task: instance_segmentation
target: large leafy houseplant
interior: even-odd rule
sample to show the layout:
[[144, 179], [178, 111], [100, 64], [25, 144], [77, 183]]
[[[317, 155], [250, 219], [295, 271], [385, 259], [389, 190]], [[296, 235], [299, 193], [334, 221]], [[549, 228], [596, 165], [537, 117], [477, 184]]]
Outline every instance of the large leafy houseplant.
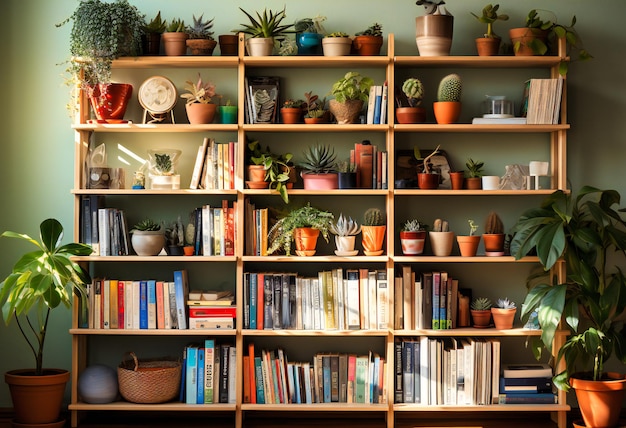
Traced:
[[[526, 320], [532, 312], [536, 312], [542, 331], [540, 340], [547, 349], [551, 349], [558, 326], [564, 320], [571, 332], [558, 352], [555, 363], [565, 360], [565, 369], [555, 374], [554, 382], [560, 389], [569, 390], [569, 379], [577, 372], [585, 372], [594, 380], [603, 379], [604, 363], [614, 354], [622, 363], [626, 363], [626, 345], [623, 316], [626, 305], [626, 278], [619, 266], [608, 266], [616, 259], [622, 263], [626, 260], [626, 224], [619, 209], [620, 195], [616, 190], [601, 190], [585, 185], [576, 197], [559, 190], [547, 197], [540, 207], [531, 209], [523, 213], [513, 228], [514, 236], [511, 243], [511, 253], [518, 259], [534, 250], [545, 270], [549, 270], [562, 258], [566, 264], [566, 275], [561, 282], [553, 275], [551, 283], [538, 283], [529, 290], [522, 308], [521, 317]], [[535, 343], [534, 350], [537, 357], [542, 353], [540, 343]]]
[[291, 248], [295, 229], [307, 227], [317, 229], [325, 240], [329, 243], [329, 236], [334, 219], [333, 213], [314, 208], [308, 203], [307, 205], [291, 211], [286, 215], [278, 220], [272, 227], [269, 232], [269, 237], [270, 245], [268, 249], [268, 254], [274, 253], [281, 249], [285, 251], [286, 255], [291, 255]]
[[15, 264], [11, 272], [0, 284], [0, 303], [2, 307], [2, 317], [7, 325], [13, 318], [32, 352], [36, 363], [35, 374], [40, 375], [44, 374], [43, 364], [44, 348], [49, 318], [51, 310], [62, 304], [67, 307], [71, 306], [74, 293], [82, 299], [87, 297], [86, 285], [90, 282], [89, 275], [77, 264], [71, 260], [71, 256], [86, 256], [92, 254], [92, 248], [88, 245], [77, 243], [62, 244], [63, 234], [63, 226], [55, 219], [46, 219], [40, 225], [40, 241], [36, 240], [27, 235], [9, 231], [3, 232], [2, 237], [16, 238], [30, 243], [37, 247], [35, 251], [25, 253]]

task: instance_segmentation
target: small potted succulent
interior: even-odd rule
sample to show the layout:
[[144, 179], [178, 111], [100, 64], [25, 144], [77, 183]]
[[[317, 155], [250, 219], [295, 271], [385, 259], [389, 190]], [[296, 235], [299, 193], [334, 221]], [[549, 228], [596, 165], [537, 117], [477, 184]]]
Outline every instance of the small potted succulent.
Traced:
[[356, 166], [354, 163], [347, 160], [337, 162], [338, 184], [338, 189], [352, 189], [357, 188], [357, 177]]
[[417, 0], [416, 5], [425, 7], [425, 15], [416, 17], [416, 43], [420, 56], [446, 56], [450, 54], [453, 35], [454, 18], [445, 7], [445, 1], [441, 0]]
[[473, 327], [478, 328], [488, 328], [491, 324], [491, 309], [493, 305], [492, 301], [486, 297], [477, 297], [472, 300], [470, 307], [470, 312], [472, 317], [473, 323]]
[[322, 40], [322, 47], [324, 56], [345, 56], [349, 55], [351, 50], [352, 44], [352, 40], [347, 33], [339, 31], [327, 34]]
[[466, 162], [466, 171], [465, 182], [467, 189], [472, 189], [474, 190], [482, 188], [482, 182], [481, 178], [483, 173], [484, 162], [480, 161], [475, 161], [470, 157]]
[[395, 111], [396, 115], [396, 119], [399, 124], [422, 123], [426, 120], [426, 113], [425, 108], [420, 107], [424, 94], [424, 88], [422, 83], [418, 78], [410, 77], [403, 82], [402, 91], [406, 97], [408, 106], [403, 105], [396, 107]]
[[300, 99], [288, 99], [284, 101], [284, 102], [280, 110], [282, 122], [284, 124], [296, 124], [302, 122], [303, 112], [304, 100]]
[[352, 71], [347, 73], [332, 86], [330, 93], [335, 98], [329, 101], [329, 108], [331, 112], [336, 119], [338, 124], [348, 124], [355, 123], [359, 116], [363, 107], [364, 102], [368, 101], [370, 88], [374, 82], [371, 78], [362, 75], [358, 72]]
[[437, 95], [437, 101], [433, 103], [433, 111], [438, 124], [451, 124], [458, 121], [461, 111], [461, 103], [462, 81], [461, 77], [456, 72], [443, 77], [439, 83]]
[[308, 124], [312, 124], [327, 123], [329, 120], [329, 111], [325, 109], [326, 102], [325, 98], [321, 99], [315, 94], [311, 91], [305, 93], [305, 102], [304, 100], [305, 110], [304, 121]]
[[159, 10], [156, 16], [143, 26], [142, 44], [143, 50], [143, 54], [146, 55], [158, 56], [160, 53], [161, 34], [165, 31], [167, 25], [166, 21], [161, 18], [161, 13]]
[[500, 256], [504, 255], [504, 246], [505, 238], [503, 222], [497, 213], [492, 210], [488, 215], [485, 224], [485, 230], [483, 236], [483, 240], [485, 248], [485, 254], [488, 256]]
[[162, 35], [162, 39], [164, 43], [164, 48], [166, 56], [182, 56], [186, 55], [187, 46], [186, 45], [186, 41], [189, 37], [185, 30], [186, 28], [184, 20], [176, 18], [169, 21], [166, 28]]
[[193, 14], [193, 25], [186, 26], [186, 33], [188, 34], [188, 38], [186, 41], [186, 45], [189, 49], [192, 55], [204, 55], [208, 56], [212, 55], [213, 51], [217, 44], [217, 43], [214, 39], [212, 30], [214, 18], [207, 21], [203, 20], [203, 13], [197, 18]]
[[256, 17], [255, 17], [240, 7], [239, 9], [245, 14], [249, 21], [247, 24], [242, 24], [241, 28], [233, 31], [241, 32], [249, 36], [246, 40], [246, 48], [250, 56], [269, 56], [273, 53], [275, 41], [280, 41], [284, 39], [286, 34], [293, 33], [293, 24], [281, 24], [286, 17], [286, 13], [285, 6], [281, 11], [276, 11], [264, 9], [263, 13], [256, 12]]
[[352, 46], [357, 55], [366, 56], [372, 56], [379, 55], [383, 42], [382, 24], [375, 23], [361, 31], [356, 33], [352, 43]]
[[301, 170], [301, 175], [304, 185], [304, 189], [311, 190], [326, 190], [338, 188], [338, 177], [336, 165], [336, 155], [331, 145], [316, 144], [309, 147], [303, 154], [304, 160], [299, 163]]
[[307, 205], [291, 211], [285, 216], [277, 220], [268, 233], [268, 240], [270, 243], [268, 250], [268, 254], [272, 254], [280, 250], [284, 250], [287, 256], [291, 256], [292, 241], [296, 243], [296, 254], [300, 256], [311, 256], [315, 254], [315, 249], [318, 238], [320, 234], [326, 242], [329, 242], [329, 233], [334, 220], [334, 217], [332, 213], [313, 207], [308, 203]]
[[386, 229], [386, 220], [382, 211], [377, 208], [370, 208], [365, 211], [363, 223], [361, 227], [363, 235], [362, 240], [365, 256], [375, 256], [380, 255], [384, 252], [383, 245]]
[[149, 175], [151, 182], [151, 189], [167, 190], [180, 188], [180, 176], [177, 172], [177, 168], [178, 160], [182, 152], [177, 149], [152, 149], [148, 151], [149, 155]]
[[184, 254], [183, 248], [185, 243], [185, 234], [183, 225], [180, 215], [176, 221], [172, 221], [165, 229], [165, 236], [166, 244], [165, 248], [168, 255], [173, 256], [180, 256]]
[[331, 224], [330, 232], [335, 235], [335, 243], [337, 248], [334, 253], [338, 256], [354, 256], [358, 254], [358, 250], [354, 250], [356, 236], [361, 232], [361, 226], [354, 220], [350, 217], [346, 217], [341, 213], [339, 217], [335, 223]]
[[435, 256], [440, 256], [445, 257], [451, 255], [454, 239], [454, 232], [449, 230], [449, 222], [446, 220], [437, 218], [433, 223], [432, 229], [429, 233], [430, 243], [432, 251]]
[[414, 155], [417, 160], [422, 160], [422, 170], [417, 172], [418, 187], [425, 190], [434, 189], [438, 189], [441, 177], [440, 174], [432, 170], [429, 160], [439, 152], [440, 144], [430, 154], [422, 158], [421, 152], [418, 147], [414, 147]]
[[212, 102], [213, 98], [221, 96], [215, 93], [216, 85], [212, 82], [203, 82], [201, 75], [198, 72], [198, 81], [195, 83], [187, 79], [185, 87], [186, 93], [181, 94], [181, 98], [186, 99], [186, 111], [190, 124], [209, 124], [213, 122], [217, 109], [217, 104]]
[[400, 232], [400, 238], [402, 251], [404, 255], [418, 255], [423, 253], [426, 235], [427, 226], [418, 219], [408, 219], [403, 225]]
[[513, 325], [517, 308], [515, 302], [511, 301], [507, 298], [501, 298], [496, 301], [496, 305], [491, 308], [491, 313], [493, 318], [494, 324], [496, 329], [511, 329]]
[[493, 32], [493, 25], [497, 20], [505, 21], [509, 19], [509, 16], [505, 14], [498, 14], [499, 4], [487, 4], [482, 10], [482, 12], [480, 16], [472, 12], [470, 12], [479, 22], [487, 25], [487, 30], [482, 37], [475, 39], [478, 55], [481, 56], [493, 56], [498, 54], [502, 38]]
[[165, 246], [165, 232], [160, 224], [151, 219], [147, 218], [134, 225], [131, 231], [131, 242], [133, 249], [138, 256], [157, 256]]
[[461, 256], [468, 257], [472, 257], [476, 255], [479, 244], [481, 239], [480, 235], [474, 235], [478, 228], [478, 226], [473, 219], [468, 219], [469, 229], [469, 235], [461, 235], [457, 236], [457, 240], [459, 247]]

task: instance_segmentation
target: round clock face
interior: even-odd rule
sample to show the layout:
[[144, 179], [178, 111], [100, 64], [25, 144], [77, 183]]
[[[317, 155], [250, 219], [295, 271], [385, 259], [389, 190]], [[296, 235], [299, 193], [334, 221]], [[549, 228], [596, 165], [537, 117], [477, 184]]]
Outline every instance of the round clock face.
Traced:
[[155, 114], [160, 114], [169, 112], [175, 106], [177, 98], [177, 91], [172, 81], [165, 77], [161, 76], [153, 76], [143, 82], [139, 89], [138, 98], [141, 105], [149, 112]]

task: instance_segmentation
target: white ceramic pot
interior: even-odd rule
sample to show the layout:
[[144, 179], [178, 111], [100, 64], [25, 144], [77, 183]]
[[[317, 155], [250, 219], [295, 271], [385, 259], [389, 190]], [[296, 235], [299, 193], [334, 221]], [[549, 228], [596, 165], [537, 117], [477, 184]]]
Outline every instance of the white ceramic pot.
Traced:
[[274, 44], [274, 38], [248, 38], [245, 43], [247, 52], [249, 56], [271, 56], [273, 52]]
[[154, 256], [159, 254], [165, 245], [165, 237], [163, 231], [136, 231], [132, 232], [131, 242], [133, 249], [138, 256]]
[[446, 232], [432, 232], [432, 231], [428, 233], [430, 240], [431, 248], [434, 255], [443, 257], [451, 255], [454, 239], [454, 232], [450, 231]]
[[350, 54], [352, 43], [352, 39], [348, 37], [326, 37], [322, 39], [322, 44], [323, 52], [324, 56], [346, 56]]

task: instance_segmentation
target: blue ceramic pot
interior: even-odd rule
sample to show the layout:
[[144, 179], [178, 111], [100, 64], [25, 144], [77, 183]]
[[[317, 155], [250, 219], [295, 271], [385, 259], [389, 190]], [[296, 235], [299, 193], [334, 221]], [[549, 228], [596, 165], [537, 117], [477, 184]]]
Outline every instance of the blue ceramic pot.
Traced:
[[298, 48], [298, 55], [322, 55], [322, 41], [323, 35], [315, 33], [299, 33], [296, 38], [296, 44]]

